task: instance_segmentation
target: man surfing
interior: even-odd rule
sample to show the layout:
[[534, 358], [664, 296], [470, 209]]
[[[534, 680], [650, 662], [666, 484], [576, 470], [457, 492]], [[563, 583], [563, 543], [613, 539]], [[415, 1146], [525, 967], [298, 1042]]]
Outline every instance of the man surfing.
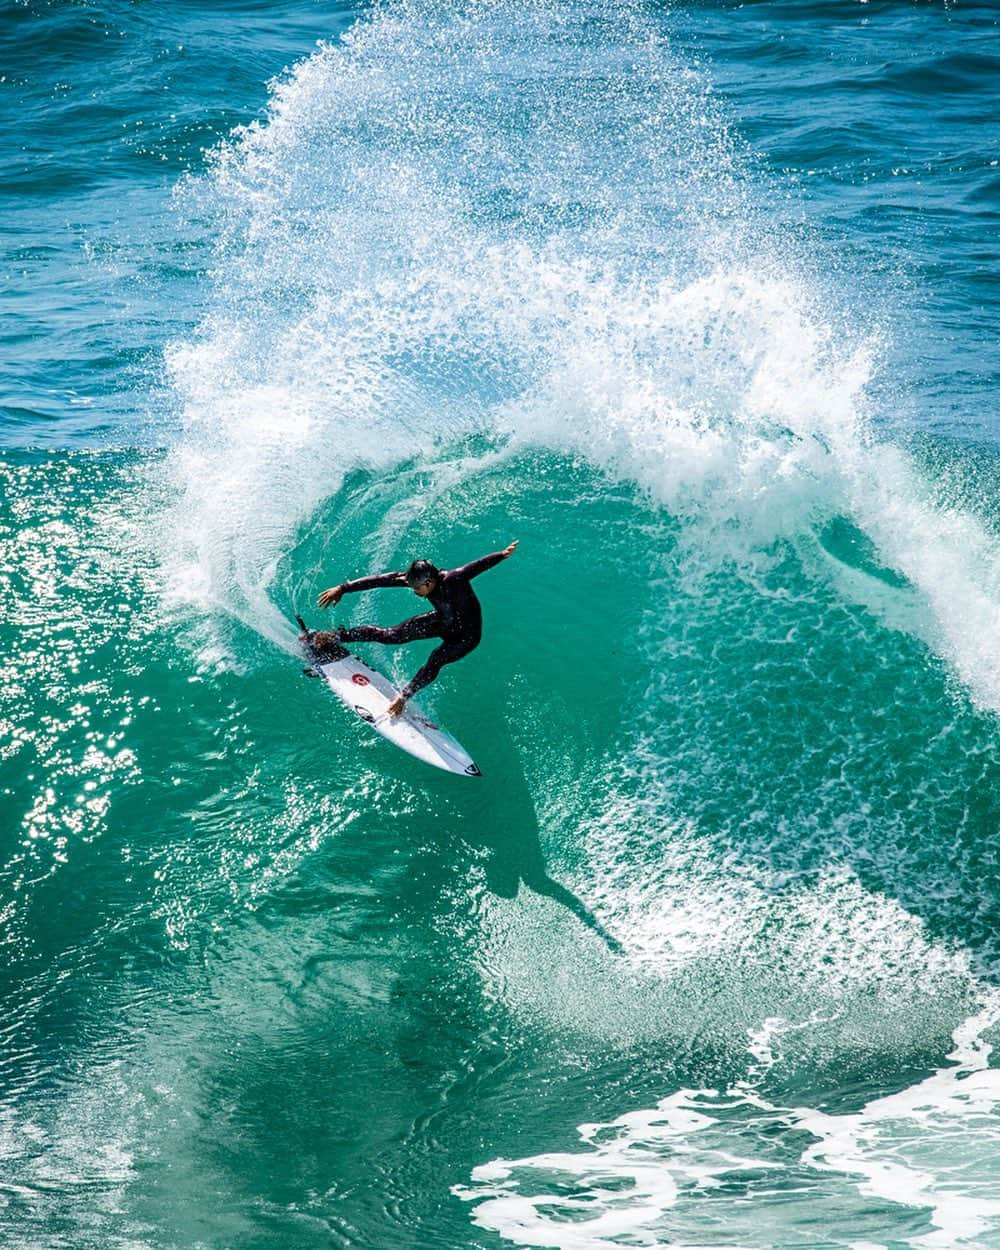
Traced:
[[519, 543], [514, 541], [501, 551], [487, 555], [453, 570], [440, 570], [426, 559], [415, 560], [406, 571], [372, 575], [344, 582], [321, 593], [317, 601], [322, 609], [337, 605], [344, 594], [380, 588], [407, 587], [432, 604], [434, 610], [411, 618], [396, 626], [388, 628], [370, 625], [316, 632], [312, 637], [312, 645], [320, 651], [345, 643], [371, 641], [392, 645], [439, 637], [442, 643], [432, 651], [425, 663], [387, 708], [390, 717], [398, 717], [411, 697], [434, 680], [444, 665], [462, 659], [479, 645], [482, 632], [481, 605], [471, 585], [471, 580], [511, 556]]

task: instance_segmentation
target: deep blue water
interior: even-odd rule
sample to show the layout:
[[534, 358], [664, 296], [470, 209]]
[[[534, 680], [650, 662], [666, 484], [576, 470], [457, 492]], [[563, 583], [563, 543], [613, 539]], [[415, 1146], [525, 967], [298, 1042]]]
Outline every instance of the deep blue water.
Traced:
[[[202, 170], [206, 151], [233, 129], [264, 115], [268, 81], [347, 28], [365, 9], [325, 4], [120, 5], [8, 4], [3, 20], [3, 125], [4, 266], [5, 444], [22, 445], [146, 441], [137, 431], [151, 407], [162, 345], [198, 318], [213, 238], [212, 226], [178, 219], [171, 197], [181, 175]], [[881, 376], [890, 409], [910, 426], [993, 440], [996, 420], [989, 399], [997, 381], [997, 215], [1000, 210], [997, 16], [993, 5], [907, 3], [821, 5], [790, 3], [703, 3], [650, 9], [657, 27], [718, 97], [737, 144], [765, 185], [764, 202], [780, 221], [808, 224], [819, 264], [843, 269], [864, 284], [866, 312], [891, 331]]]

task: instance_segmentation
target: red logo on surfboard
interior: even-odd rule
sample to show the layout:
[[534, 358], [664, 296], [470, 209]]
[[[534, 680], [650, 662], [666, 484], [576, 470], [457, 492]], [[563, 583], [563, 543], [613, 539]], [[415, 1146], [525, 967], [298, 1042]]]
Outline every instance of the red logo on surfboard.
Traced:
[[353, 683], [360, 686], [368, 686], [371, 680], [361, 673], [355, 673], [352, 677]]

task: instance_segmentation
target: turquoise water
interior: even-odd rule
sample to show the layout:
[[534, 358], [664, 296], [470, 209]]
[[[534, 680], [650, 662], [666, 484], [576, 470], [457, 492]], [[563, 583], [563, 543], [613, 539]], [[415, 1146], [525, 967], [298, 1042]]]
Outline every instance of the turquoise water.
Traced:
[[[3, 392], [0, 396], [0, 838], [0, 1233], [17, 1250], [370, 1247], [1000, 1247], [1000, 998], [997, 991], [1000, 436], [997, 425], [998, 18], [988, 4], [594, 4], [40, 3], [0, 12]], [[484, 645], [421, 696], [484, 768], [482, 780], [452, 779], [392, 750], [302, 676], [290, 620], [332, 582], [425, 555], [452, 565], [515, 539], [517, 556], [483, 578]], [[409, 602], [384, 593], [345, 602], [337, 620], [397, 620]], [[405, 679], [427, 645], [364, 656]]]

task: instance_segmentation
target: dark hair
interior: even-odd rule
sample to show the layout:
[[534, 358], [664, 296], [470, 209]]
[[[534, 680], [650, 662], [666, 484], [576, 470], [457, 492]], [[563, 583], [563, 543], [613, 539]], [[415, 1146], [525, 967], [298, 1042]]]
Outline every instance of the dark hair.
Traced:
[[407, 585], [411, 588], [439, 579], [439, 571], [434, 564], [425, 559], [418, 559], [411, 564], [405, 574]]

